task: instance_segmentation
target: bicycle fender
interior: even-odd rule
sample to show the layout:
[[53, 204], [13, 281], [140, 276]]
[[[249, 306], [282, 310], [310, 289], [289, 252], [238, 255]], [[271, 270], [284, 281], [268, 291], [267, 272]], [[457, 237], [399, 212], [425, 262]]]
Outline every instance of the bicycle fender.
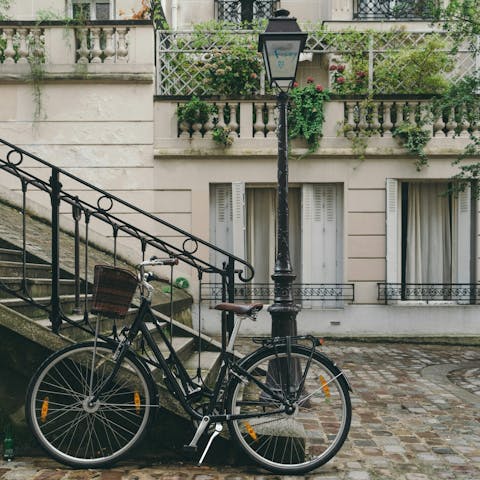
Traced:
[[[347, 376], [343, 370], [339, 368], [337, 364], [324, 354], [316, 349], [314, 354], [320, 357], [334, 370], [338, 371], [339, 376], [343, 377], [347, 385], [349, 391], [353, 392], [352, 386]], [[255, 356], [263, 354], [265, 352], [275, 352], [275, 347], [271, 345], [263, 346], [247, 355], [239, 362], [239, 366], [243, 367], [249, 363]], [[311, 351], [310, 349], [301, 345], [292, 345], [292, 350], [298, 351], [303, 353], [310, 356]]]

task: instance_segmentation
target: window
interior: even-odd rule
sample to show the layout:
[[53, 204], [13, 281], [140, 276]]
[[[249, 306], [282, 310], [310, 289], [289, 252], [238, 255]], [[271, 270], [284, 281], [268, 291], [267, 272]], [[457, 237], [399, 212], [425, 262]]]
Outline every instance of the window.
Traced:
[[112, 18], [111, 5], [109, 1], [101, 0], [69, 0], [68, 9], [72, 18], [79, 20], [108, 20]]
[[[341, 284], [343, 280], [342, 189], [340, 185], [332, 184], [306, 184], [296, 187], [289, 186], [289, 230], [290, 256], [293, 271], [296, 275], [295, 284], [311, 285], [326, 284]], [[273, 285], [271, 278], [274, 268], [276, 256], [276, 228], [277, 196], [276, 187], [250, 186], [242, 182], [230, 184], [211, 185], [211, 241], [218, 246], [242, 258], [246, 258], [255, 268], [254, 284], [261, 284], [272, 291], [267, 285]], [[332, 303], [328, 305], [322, 300], [309, 302], [308, 306], [340, 306], [335, 298]], [[210, 259], [220, 267], [225, 258]]]
[[276, 9], [279, 2], [275, 0], [216, 0], [217, 19], [234, 23], [249, 22], [258, 19], [264, 19], [272, 17], [273, 13]]
[[465, 290], [470, 282], [470, 191], [461, 192], [457, 198], [447, 194], [448, 182], [400, 182], [389, 178], [387, 182], [387, 285], [398, 285], [398, 292], [392, 287], [390, 299], [417, 300], [468, 300], [469, 294], [452, 293], [452, 285], [465, 285]]
[[432, 18], [431, 2], [428, 0], [418, 0], [414, 1], [408, 0], [357, 0], [355, 7], [354, 17], [363, 20], [408, 20], [427, 20]]

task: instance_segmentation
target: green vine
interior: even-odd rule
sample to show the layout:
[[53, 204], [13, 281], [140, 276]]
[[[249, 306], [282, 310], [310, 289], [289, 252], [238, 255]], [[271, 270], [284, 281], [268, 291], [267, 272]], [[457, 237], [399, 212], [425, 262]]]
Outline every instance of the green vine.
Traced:
[[6, 20], [10, 19], [9, 18], [7, 13], [9, 9], [10, 9], [12, 0], [0, 0], [0, 21]]
[[230, 135], [231, 131], [228, 127], [223, 127], [215, 126], [212, 131], [212, 139], [217, 143], [224, 146], [224, 147], [228, 147], [232, 145], [234, 140], [234, 138]]
[[418, 157], [415, 163], [417, 171], [420, 171], [423, 167], [428, 166], [428, 159], [424, 150], [431, 137], [431, 133], [423, 128], [422, 124], [412, 124], [407, 122], [403, 122], [395, 127], [392, 133], [394, 137], [398, 138], [406, 149], [413, 155]]
[[319, 146], [319, 142], [322, 135], [323, 126], [325, 118], [324, 111], [324, 102], [329, 99], [329, 92], [320, 85], [314, 83], [313, 78], [309, 77], [306, 86], [300, 87], [296, 83], [290, 94], [290, 106], [288, 114], [289, 134], [289, 138], [301, 138], [305, 139], [308, 147], [308, 153], [314, 152]]

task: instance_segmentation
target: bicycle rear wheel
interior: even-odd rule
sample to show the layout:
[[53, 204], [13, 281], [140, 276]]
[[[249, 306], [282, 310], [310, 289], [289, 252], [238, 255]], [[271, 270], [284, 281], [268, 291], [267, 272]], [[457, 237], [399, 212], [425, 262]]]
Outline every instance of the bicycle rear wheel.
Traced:
[[[42, 447], [52, 456], [59, 461], [74, 467], [91, 468], [109, 465], [133, 448], [141, 438], [148, 424], [151, 411], [151, 405], [155, 398], [153, 383], [141, 362], [129, 351], [110, 386], [106, 382], [115, 365], [113, 358], [115, 348], [106, 343], [98, 342], [95, 349], [92, 341], [71, 346], [54, 353], [42, 364], [28, 386], [26, 402], [26, 417], [32, 431]], [[101, 387], [103, 390], [98, 400], [90, 406], [89, 401]]]
[[[246, 359], [241, 366], [254, 377], [234, 377], [230, 383], [227, 401], [227, 411], [234, 415], [247, 415], [247, 418], [229, 421], [230, 432], [248, 456], [265, 468], [273, 472], [283, 474], [301, 474], [312, 470], [327, 462], [339, 451], [347, 436], [351, 421], [351, 405], [348, 385], [341, 371], [325, 356], [317, 352], [311, 357], [308, 349], [298, 345], [293, 345], [289, 356], [285, 346], [280, 346], [262, 349], [252, 356]], [[290, 398], [293, 404], [290, 412], [286, 412], [281, 402], [263, 390], [261, 384], [283, 398]]]

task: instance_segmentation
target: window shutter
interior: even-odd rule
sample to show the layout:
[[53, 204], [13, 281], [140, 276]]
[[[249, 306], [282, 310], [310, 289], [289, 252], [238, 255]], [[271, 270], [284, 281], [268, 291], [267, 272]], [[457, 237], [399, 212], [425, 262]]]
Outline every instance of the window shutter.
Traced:
[[[219, 184], [213, 186], [211, 194], [211, 222], [210, 237], [212, 242], [220, 248], [230, 252], [233, 250], [232, 221], [232, 189], [230, 184]], [[221, 267], [223, 262], [228, 258], [215, 253], [216, 257], [210, 260], [217, 266]]]
[[246, 225], [245, 220], [246, 216], [245, 209], [245, 182], [233, 182], [231, 187], [232, 195], [232, 206], [233, 250], [234, 255], [243, 259], [246, 259]]
[[456, 247], [453, 253], [456, 265], [454, 265], [456, 272], [453, 281], [459, 283], [470, 283], [470, 216], [471, 206], [470, 187], [466, 187], [465, 191], [459, 193], [457, 201], [457, 224]]
[[399, 264], [399, 247], [398, 230], [399, 217], [398, 180], [394, 179], [387, 179], [386, 182], [386, 283], [400, 283], [399, 272], [400, 271]]

